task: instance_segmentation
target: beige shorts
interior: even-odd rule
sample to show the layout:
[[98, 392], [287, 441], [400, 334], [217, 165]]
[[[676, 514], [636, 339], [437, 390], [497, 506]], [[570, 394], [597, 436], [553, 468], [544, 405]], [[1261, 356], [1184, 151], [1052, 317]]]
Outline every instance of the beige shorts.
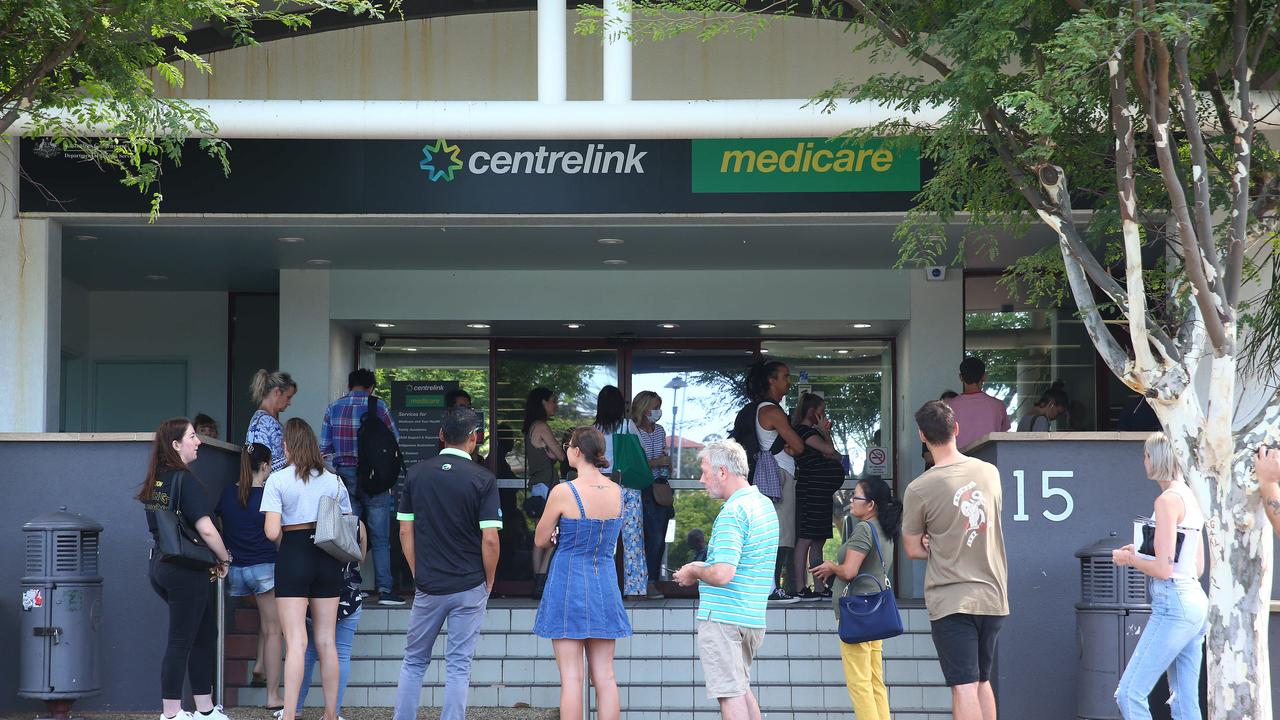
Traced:
[[737, 697], [744, 695], [749, 691], [751, 663], [764, 638], [766, 630], [749, 628], [707, 620], [699, 620], [697, 624], [698, 645], [708, 697], [713, 699]]
[[779, 533], [779, 548], [795, 548], [797, 533], [797, 506], [794, 476], [784, 469], [779, 468], [781, 479], [781, 498], [773, 502], [778, 521]]

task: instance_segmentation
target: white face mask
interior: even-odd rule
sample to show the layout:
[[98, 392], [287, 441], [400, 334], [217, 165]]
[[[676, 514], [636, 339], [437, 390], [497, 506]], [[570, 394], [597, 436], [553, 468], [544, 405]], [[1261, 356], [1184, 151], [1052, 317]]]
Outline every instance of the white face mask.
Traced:
[[646, 418], [651, 422], [656, 422], [660, 420], [662, 416], [662, 412], [661, 408], [656, 408], [651, 410], [646, 413]]

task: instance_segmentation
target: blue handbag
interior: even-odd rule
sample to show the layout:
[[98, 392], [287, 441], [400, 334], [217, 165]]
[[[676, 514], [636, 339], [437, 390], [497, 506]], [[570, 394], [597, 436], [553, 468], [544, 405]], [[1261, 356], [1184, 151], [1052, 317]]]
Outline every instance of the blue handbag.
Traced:
[[[903, 633], [903, 626], [880, 547], [877, 533], [873, 527], [870, 532], [886, 578], [883, 585], [872, 573], [859, 573], [846, 586], [839, 601], [839, 614], [838, 633], [842, 642], [853, 644], [895, 637]], [[863, 594], [850, 594], [849, 589], [858, 579], [865, 576], [872, 579], [879, 588], [878, 592]]]

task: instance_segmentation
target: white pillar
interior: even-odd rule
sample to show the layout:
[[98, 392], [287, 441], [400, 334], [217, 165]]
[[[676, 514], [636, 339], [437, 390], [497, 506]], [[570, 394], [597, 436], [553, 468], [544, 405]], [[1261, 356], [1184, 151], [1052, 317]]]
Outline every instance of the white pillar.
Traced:
[[291, 405], [284, 415], [290, 417], [300, 417], [306, 420], [318, 434], [326, 407], [334, 397], [332, 368], [333, 360], [330, 314], [330, 274], [329, 270], [281, 269], [280, 274], [280, 294], [279, 369], [290, 374], [299, 387]]
[[59, 423], [60, 396], [61, 230], [57, 223], [48, 219], [20, 220], [17, 210], [18, 178], [17, 137], [0, 143], [0, 271], [0, 376], [5, 378], [6, 394], [0, 405], [0, 432], [57, 432]]
[[563, 103], [567, 97], [567, 6], [564, 0], [537, 0], [537, 17], [538, 39], [537, 45], [538, 81], [538, 101], [545, 103]]
[[607, 103], [624, 103], [632, 100], [632, 66], [631, 15], [630, 10], [622, 7], [622, 0], [604, 0], [604, 7], [606, 15], [604, 29], [603, 66], [603, 100]]

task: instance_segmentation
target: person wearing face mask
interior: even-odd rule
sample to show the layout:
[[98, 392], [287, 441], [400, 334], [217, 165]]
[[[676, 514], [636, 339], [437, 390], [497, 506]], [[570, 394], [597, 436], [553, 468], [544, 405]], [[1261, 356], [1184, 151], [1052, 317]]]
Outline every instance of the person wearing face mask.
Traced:
[[642, 518], [644, 541], [644, 551], [648, 574], [646, 597], [654, 599], [663, 597], [655, 584], [660, 575], [665, 547], [666, 528], [674, 513], [672, 504], [661, 504], [655, 496], [655, 486], [662, 485], [666, 488], [658, 488], [658, 495], [671, 499], [669, 479], [671, 459], [668, 453], [665, 430], [658, 422], [662, 416], [662, 399], [658, 394], [650, 391], [642, 391], [634, 397], [631, 407], [632, 432], [638, 436], [653, 473], [654, 486], [641, 490]]
[[296, 392], [297, 386], [288, 373], [278, 371], [270, 372], [265, 369], [260, 369], [255, 373], [250, 388], [252, 397], [258, 408], [251, 418], [245, 438], [245, 444], [255, 443], [265, 445], [271, 450], [271, 472], [279, 470], [288, 465], [283, 446], [283, 427], [279, 419], [280, 414], [290, 406], [292, 398]]

